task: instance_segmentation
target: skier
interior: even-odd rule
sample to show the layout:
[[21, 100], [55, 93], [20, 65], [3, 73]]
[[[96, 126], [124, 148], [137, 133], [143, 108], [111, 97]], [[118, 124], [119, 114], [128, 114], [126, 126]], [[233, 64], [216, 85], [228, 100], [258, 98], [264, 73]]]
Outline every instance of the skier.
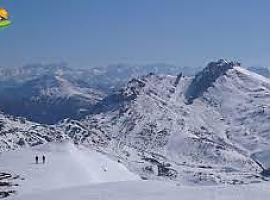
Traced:
[[38, 164], [38, 156], [35, 157], [36, 164]]
[[45, 155], [43, 155], [42, 160], [43, 160], [43, 164], [45, 164], [45, 158], [46, 160]]

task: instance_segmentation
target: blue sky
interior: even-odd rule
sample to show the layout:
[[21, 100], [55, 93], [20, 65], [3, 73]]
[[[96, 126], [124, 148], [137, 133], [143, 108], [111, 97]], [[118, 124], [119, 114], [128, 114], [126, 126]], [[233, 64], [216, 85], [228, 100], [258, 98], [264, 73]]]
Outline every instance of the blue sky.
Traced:
[[207, 62], [220, 58], [236, 59], [248, 65], [255, 65], [270, 66], [270, 11], [270, 1], [266, 0], [0, 0], [0, 7], [6, 7], [10, 12], [13, 25], [0, 31], [0, 65], [9, 66], [19, 66], [30, 63], [45, 62], [67, 62], [69, 66], [82, 67], [122, 62], [123, 63], [153, 63], [160, 62], [188, 66], [204, 66]]

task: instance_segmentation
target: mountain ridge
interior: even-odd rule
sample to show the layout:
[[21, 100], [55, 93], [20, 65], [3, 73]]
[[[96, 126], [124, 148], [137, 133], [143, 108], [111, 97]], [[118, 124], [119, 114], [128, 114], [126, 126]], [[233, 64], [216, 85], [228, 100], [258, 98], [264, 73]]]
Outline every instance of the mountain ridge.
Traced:
[[[224, 62], [212, 62], [211, 66], [224, 67], [226, 72], [219, 73], [217, 77], [210, 80], [211, 84], [194, 98], [192, 104], [186, 103], [186, 92], [192, 84], [201, 84], [195, 81], [196, 77], [190, 77], [179, 74], [179, 76], [150, 74], [130, 80], [116, 95], [114, 99], [116, 106], [106, 109], [102, 109], [80, 120], [73, 120], [67, 119], [55, 125], [43, 127], [46, 130], [55, 129], [61, 140], [66, 138], [74, 142], [102, 152], [118, 160], [124, 164], [131, 170], [145, 179], [163, 179], [183, 182], [191, 184], [200, 183], [215, 184], [227, 182], [233, 184], [250, 183], [254, 181], [264, 181], [264, 177], [260, 173], [269, 167], [265, 164], [263, 169], [258, 163], [262, 162], [258, 153], [267, 151], [270, 141], [268, 135], [270, 128], [267, 122], [270, 115], [269, 107], [265, 107], [269, 101], [270, 87], [270, 80], [251, 72], [237, 65]], [[105, 108], [112, 102], [108, 101], [100, 102]], [[208, 76], [207, 72], [202, 74]]]
[[162, 64], [156, 65], [136, 65], [132, 66], [120, 64], [118, 65], [111, 65], [104, 67], [93, 67], [81, 69], [73, 69], [68, 67], [64, 64], [35, 64], [17, 68], [0, 68], [0, 91], [3, 97], [0, 100], [0, 110], [3, 110], [5, 113], [20, 117], [25, 117], [30, 120], [44, 124], [54, 124], [66, 118], [81, 119], [92, 112], [95, 112], [98, 103], [109, 95], [113, 94], [121, 88], [130, 79], [152, 72], [159, 74], [165, 73], [172, 74], [183, 70], [187, 73], [194, 73], [195, 69], [183, 68], [171, 65]]

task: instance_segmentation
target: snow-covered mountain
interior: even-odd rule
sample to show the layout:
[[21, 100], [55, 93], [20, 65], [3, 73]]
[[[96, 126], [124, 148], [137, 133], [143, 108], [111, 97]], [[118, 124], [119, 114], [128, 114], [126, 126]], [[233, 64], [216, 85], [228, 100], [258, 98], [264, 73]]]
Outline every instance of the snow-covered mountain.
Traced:
[[99, 101], [105, 96], [105, 92], [94, 88], [82, 79], [77, 79], [65, 73], [71, 71], [64, 67], [47, 67], [41, 66], [39, 67], [27, 67], [20, 69], [10, 69], [1, 74], [0, 91], [2, 95], [0, 99], [0, 109], [6, 113], [12, 115], [25, 117], [30, 120], [46, 124], [53, 124], [65, 118], [69, 118], [79, 119], [87, 114], [90, 107]]
[[1, 95], [0, 102], [0, 109], [8, 114], [16, 116], [25, 117], [29, 120], [45, 124], [54, 124], [66, 118], [79, 119], [91, 113], [92, 107], [106, 96], [116, 91], [126, 83], [131, 77], [135, 77], [152, 72], [159, 74], [173, 74], [182, 71], [188, 74], [194, 73], [197, 69], [189, 68], [185, 68], [162, 64], [150, 65], [136, 65], [132, 66], [122, 64], [103, 67], [92, 67], [81, 69], [72, 69], [65, 66], [65, 64], [56, 64], [48, 65], [36, 64], [17, 68], [0, 68], [0, 91]]
[[268, 150], [270, 141], [268, 136], [270, 129], [268, 122], [270, 113], [269, 105], [270, 101], [270, 80], [240, 67], [238, 63], [228, 62], [221, 60], [209, 64], [205, 69], [194, 77], [161, 75], [159, 76], [151, 74], [138, 79], [131, 80], [124, 89], [103, 101], [104, 109], [100, 109], [103, 105], [99, 105], [99, 114], [92, 115], [80, 122], [82, 129], [75, 134], [76, 140], [88, 146], [88, 141], [84, 130], [90, 130], [98, 135], [103, 135], [109, 149], [114, 155], [118, 155], [129, 167], [138, 172], [145, 178], [150, 178], [154, 176], [167, 176], [174, 179], [196, 182], [219, 182], [230, 181], [234, 183], [250, 182], [256, 180], [261, 180], [260, 174], [262, 167], [266, 168], [270, 166], [262, 166], [259, 160], [255, 159], [253, 155], [261, 151]]
[[[238, 63], [228, 62], [224, 60], [210, 63], [194, 77], [186, 76], [180, 73], [173, 75], [158, 75], [151, 73], [147, 75], [132, 79], [121, 89], [108, 95], [90, 108], [92, 114], [81, 120], [64, 120], [56, 125], [46, 126], [40, 125], [26, 121], [26, 126], [16, 120], [5, 119], [6, 123], [5, 127], [20, 127], [18, 132], [5, 134], [0, 137], [12, 144], [18, 144], [18, 135], [23, 133], [23, 137], [30, 138], [42, 137], [39, 141], [48, 133], [52, 139], [66, 137], [78, 144], [94, 149], [115, 159], [127, 166], [131, 171], [139, 175], [144, 179], [162, 179], [179, 181], [183, 183], [194, 184], [213, 184], [226, 182], [233, 184], [250, 183], [265, 180], [261, 173], [270, 167], [268, 155], [270, 138], [269, 139], [270, 126], [268, 122], [270, 117], [270, 80], [240, 67]], [[40, 130], [37, 133], [26, 135], [30, 127]], [[11, 134], [14, 138], [8, 141]], [[75, 88], [74, 92], [81, 91]]]
[[0, 152], [6, 151], [8, 150], [12, 150], [24, 147], [34, 146], [45, 143], [55, 141], [61, 141], [68, 137], [63, 134], [63, 130], [57, 129], [53, 126], [41, 125], [37, 123], [31, 122], [23, 118], [19, 118], [3, 115], [5, 114], [0, 113]]

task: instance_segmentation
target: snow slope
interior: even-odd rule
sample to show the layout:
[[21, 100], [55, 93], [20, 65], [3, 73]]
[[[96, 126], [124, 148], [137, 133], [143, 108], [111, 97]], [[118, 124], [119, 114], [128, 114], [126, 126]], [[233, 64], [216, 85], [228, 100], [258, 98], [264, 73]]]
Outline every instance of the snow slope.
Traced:
[[106, 183], [79, 187], [75, 187], [32, 194], [28, 194], [19, 196], [15, 196], [9, 199], [20, 200], [60, 200], [60, 199], [67, 200], [139, 200], [188, 200], [255, 200], [253, 199], [261, 200], [265, 200], [269, 199], [270, 191], [270, 184], [257, 184], [241, 186], [214, 186], [196, 187], [178, 186], [171, 184], [162, 182], [150, 181], [130, 181], [126, 182]]
[[[122, 164], [115, 161], [100, 153], [86, 149], [82, 147], [75, 146], [71, 143], [66, 142], [62, 143], [50, 143], [37, 146], [33, 148], [26, 148], [16, 151], [5, 152], [0, 155], [0, 171], [9, 172], [13, 174], [18, 174], [25, 180], [18, 180], [19, 187], [14, 188], [19, 194], [34, 193], [51, 190], [77, 186], [107, 182], [134, 180], [138, 180], [140, 178], [127, 170]], [[45, 164], [35, 164], [34, 158], [37, 154], [38, 156], [46, 155], [47, 160]]]
[[[76, 133], [76, 140], [85, 145], [92, 145], [85, 133], [88, 129], [93, 133], [103, 136], [109, 152], [120, 157], [126, 165], [141, 175], [149, 179], [162, 177], [196, 184], [206, 182], [211, 184], [229, 182], [233, 184], [249, 183], [255, 181], [263, 181], [261, 174], [262, 168], [251, 154], [261, 151], [268, 150], [270, 142], [270, 126], [268, 122], [270, 117], [270, 84], [269, 79], [251, 72], [242, 68], [236, 63], [221, 60], [209, 64], [204, 70], [195, 77], [159, 75], [150, 74], [130, 81], [118, 94], [116, 106], [80, 121], [80, 127], [85, 127]], [[167, 172], [161, 175], [157, 170], [163, 169]]]

